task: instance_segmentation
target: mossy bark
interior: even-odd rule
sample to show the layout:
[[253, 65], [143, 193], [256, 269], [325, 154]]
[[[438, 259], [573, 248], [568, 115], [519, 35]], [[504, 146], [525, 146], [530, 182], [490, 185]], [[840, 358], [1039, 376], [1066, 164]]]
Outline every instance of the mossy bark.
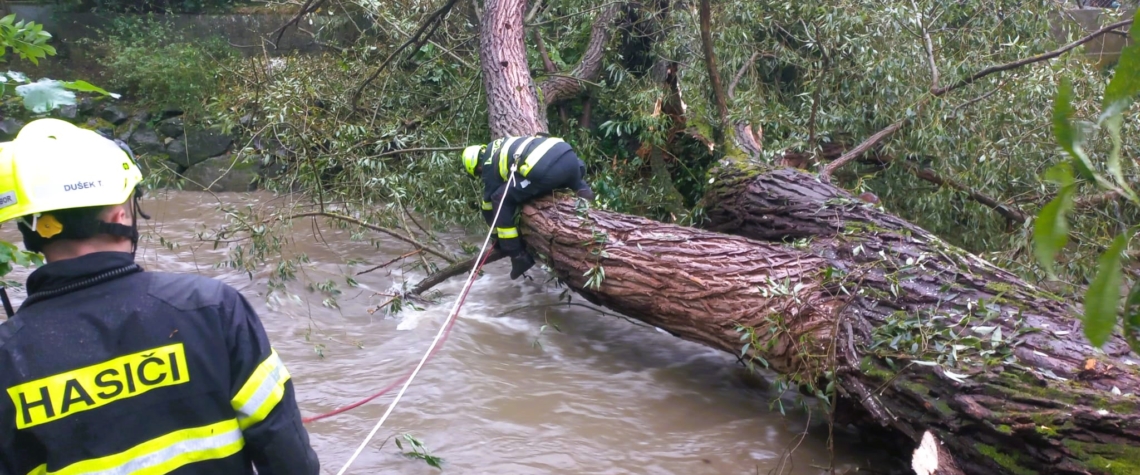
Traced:
[[1105, 474], [1140, 473], [1140, 404], [1127, 394], [1140, 392], [1140, 374], [1126, 345], [1115, 337], [1099, 352], [1085, 341], [1074, 316], [1079, 309], [901, 219], [866, 204], [808, 174], [789, 169], [763, 169], [730, 162], [714, 172], [708, 198], [709, 231], [663, 224], [642, 218], [588, 209], [571, 199], [543, 199], [523, 209], [522, 229], [529, 247], [566, 284], [589, 300], [656, 326], [677, 336], [739, 355], [747, 341], [747, 354], [798, 384], [827, 392], [835, 407], [850, 408], [844, 419], [887, 428], [916, 447], [928, 430], [941, 441], [965, 474]]

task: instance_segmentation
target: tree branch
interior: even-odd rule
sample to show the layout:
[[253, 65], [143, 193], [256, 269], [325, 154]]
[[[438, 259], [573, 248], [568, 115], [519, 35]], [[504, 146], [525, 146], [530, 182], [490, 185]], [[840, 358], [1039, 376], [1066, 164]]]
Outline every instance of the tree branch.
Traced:
[[530, 11], [526, 16], [524, 21], [527, 23], [531, 23], [538, 13], [543, 4], [543, 0], [536, 0]]
[[464, 147], [425, 147], [421, 148], [414, 148], [393, 150], [361, 158], [380, 158], [388, 156], [410, 153], [440, 151], [456, 151], [463, 150]]
[[[444, 5], [430, 15], [425, 22], [420, 25], [412, 36], [389, 55], [381, 64], [355, 91], [350, 102], [350, 109], [355, 111], [357, 101], [365, 88], [391, 63], [394, 58], [410, 45], [417, 43], [422, 45], [421, 36], [426, 39], [430, 37], [442, 22], [443, 19], [460, 0], [449, 0]], [[430, 27], [430, 31], [425, 37], [424, 34]], [[418, 47], [412, 50], [413, 55]]]
[[273, 41], [274, 49], [277, 49], [280, 41], [284, 34], [290, 26], [297, 25], [302, 18], [307, 14], [317, 10], [324, 2], [326, 0], [307, 0], [295, 16], [269, 35], [277, 34], [275, 40]]
[[999, 91], [1008, 81], [1002, 81], [992, 90], [959, 105], [954, 108], [952, 112], [956, 114], [960, 110], [985, 99], [991, 96]]
[[[479, 255], [462, 262], [455, 263], [448, 267], [432, 274], [426, 277], [417, 284], [407, 295], [412, 296], [418, 296], [437, 285], [438, 285], [453, 277], [466, 273], [474, 266], [481, 255]], [[493, 248], [490, 255], [484, 265], [488, 264], [506, 257], [506, 255]]]
[[535, 29], [532, 33], [541, 58], [543, 62], [544, 68], [547, 73], [555, 73], [559, 71], [550, 58], [547, 50], [543, 41], [539, 30]]
[[[932, 39], [926, 24], [920, 24], [921, 31], [925, 46], [929, 63], [932, 73], [932, 80], [931, 91], [935, 91], [939, 88], [940, 78], [935, 56]], [[917, 13], [919, 10], [918, 5], [914, 0], [910, 0]]]
[[980, 79], [992, 74], [1018, 68], [1027, 65], [1055, 58], [1090, 41], [1122, 27], [1130, 25], [1134, 22], [1130, 19], [1111, 24], [1061, 48], [1053, 51], [1005, 64], [988, 67], [974, 74], [951, 85], [932, 90], [933, 95], [939, 96], [973, 83]]
[[[437, 47], [466, 67], [478, 71], [479, 69], [460, 57], [450, 49], [445, 47], [430, 39], [430, 35], [428, 35], [427, 42]], [[385, 18], [382, 18], [386, 23], [401, 34], [406, 36], [408, 34], [394, 23]], [[418, 50], [418, 48], [412, 48], [412, 52]]]
[[989, 196], [974, 190], [955, 180], [940, 176], [934, 170], [922, 167], [910, 161], [901, 160], [897, 162], [902, 164], [905, 168], [917, 177], [940, 186], [946, 186], [965, 193], [972, 199], [992, 209], [1011, 222], [1018, 224], [1024, 223], [1028, 218], [1022, 211], [1010, 205], [1004, 204]]
[[728, 88], [727, 94], [728, 100], [733, 100], [735, 97], [735, 91], [738, 84], [748, 69], [752, 66], [756, 59], [760, 56], [760, 52], [754, 52], [746, 62], [741, 67], [737, 72], [734, 77]]
[[[533, 31], [533, 36], [540, 54], [546, 73], [553, 74], [558, 72], [557, 66], [553, 63], [547, 51], [539, 29], [535, 28]], [[568, 113], [564, 104], [559, 105], [559, 116], [564, 126], [568, 121]]]
[[546, 106], [574, 97], [582, 90], [581, 82], [589, 82], [596, 78], [601, 71], [602, 59], [605, 49], [611, 38], [613, 31], [612, 24], [618, 16], [620, 4], [614, 3], [598, 14], [592, 26], [590, 39], [583, 57], [568, 76], [556, 75], [548, 71], [551, 77], [542, 82], [539, 86]]
[[873, 135], [834, 161], [828, 164], [819, 174], [819, 178], [826, 183], [830, 183], [830, 175], [837, 169], [862, 155], [880, 142], [901, 128], [905, 123], [907, 119], [901, 119]]
[[369, 273], [374, 271], [388, 266], [398, 261], [420, 253], [424, 250], [420, 249], [416, 249], [397, 257], [390, 260], [382, 264], [375, 266], [364, 271], [358, 272], [356, 275], [358, 276]]
[[405, 242], [443, 259], [449, 263], [454, 263], [455, 259], [449, 256], [444, 252], [420, 243], [409, 237], [404, 236], [397, 232], [386, 228], [370, 224], [352, 217], [330, 212], [319, 211], [296, 214], [282, 219], [291, 219], [307, 217], [324, 217], [354, 224], [372, 230], [383, 233]]

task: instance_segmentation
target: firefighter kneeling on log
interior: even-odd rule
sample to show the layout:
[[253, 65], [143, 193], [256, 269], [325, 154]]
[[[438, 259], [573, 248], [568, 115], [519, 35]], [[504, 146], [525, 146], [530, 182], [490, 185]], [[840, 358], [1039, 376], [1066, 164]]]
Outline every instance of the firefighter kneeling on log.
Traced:
[[28, 250], [44, 253], [47, 263], [30, 274], [26, 287], [30, 295], [0, 328], [0, 474], [213, 474], [316, 475], [320, 466], [302, 423], [289, 373], [273, 348], [257, 315], [240, 293], [220, 281], [200, 276], [147, 272], [135, 263], [139, 217], [148, 218], [139, 208], [141, 172], [126, 146], [54, 118], [29, 122], [12, 142], [0, 143], [0, 222], [15, 218]]
[[[569, 145], [561, 139], [542, 134], [526, 137], [504, 137], [485, 145], [475, 145], [465, 148], [462, 157], [466, 172], [473, 177], [480, 176], [484, 185], [482, 212], [486, 223], [494, 229], [498, 238], [495, 246], [511, 258], [512, 266], [510, 278], [515, 280], [536, 263], [525, 249], [516, 225], [516, 213], [523, 204], [559, 189], [567, 188], [575, 191], [579, 197], [592, 201], [595, 195], [584, 179], [586, 166]], [[512, 168], [518, 166], [508, 189], [507, 184]], [[502, 200], [502, 210], [495, 209]]]

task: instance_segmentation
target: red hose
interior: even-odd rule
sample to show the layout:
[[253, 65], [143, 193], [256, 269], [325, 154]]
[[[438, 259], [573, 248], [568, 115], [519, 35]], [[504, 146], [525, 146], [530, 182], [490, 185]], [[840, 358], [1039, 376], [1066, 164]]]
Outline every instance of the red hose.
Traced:
[[[367, 403], [372, 400], [380, 396], [385, 394], [405, 381], [411, 375], [412, 371], [411, 371], [376, 393], [349, 405], [332, 411], [303, 419], [305, 424], [330, 417], [353, 409]], [[428, 356], [428, 360], [441, 348], [448, 338], [457, 318], [449, 318], [449, 322], [446, 327], [439, 343]], [[469, 286], [459, 297], [459, 304], [456, 308], [456, 314], [462, 306], [469, 291]], [[474, 271], [476, 273], [479, 271], [493, 252], [488, 251]]]

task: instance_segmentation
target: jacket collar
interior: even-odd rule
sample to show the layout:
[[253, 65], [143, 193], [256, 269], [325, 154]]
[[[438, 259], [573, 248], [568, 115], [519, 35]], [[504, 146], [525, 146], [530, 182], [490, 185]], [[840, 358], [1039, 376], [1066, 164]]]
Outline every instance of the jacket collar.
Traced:
[[29, 295], [35, 293], [53, 290], [78, 282], [109, 271], [129, 266], [134, 264], [134, 256], [128, 252], [97, 252], [78, 257], [49, 263], [36, 270], [27, 278], [27, 291]]

